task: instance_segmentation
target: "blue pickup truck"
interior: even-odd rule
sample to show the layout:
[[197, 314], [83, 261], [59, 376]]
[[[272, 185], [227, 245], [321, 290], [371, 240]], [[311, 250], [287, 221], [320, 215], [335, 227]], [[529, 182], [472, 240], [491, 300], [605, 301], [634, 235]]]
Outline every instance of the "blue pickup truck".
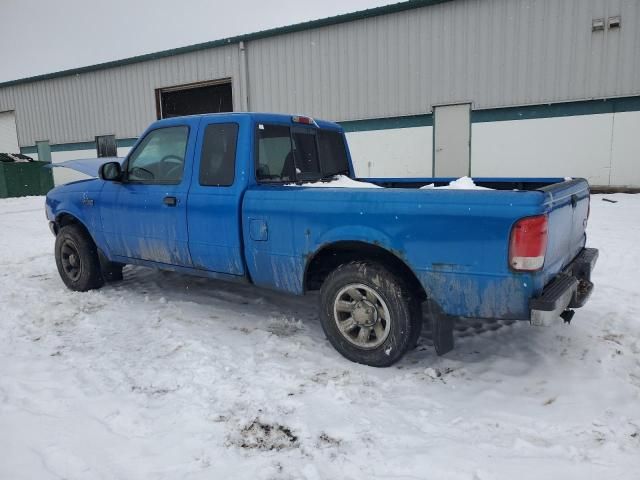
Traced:
[[[490, 178], [474, 180], [481, 189], [446, 189], [451, 179], [356, 179], [343, 130], [338, 124], [299, 116], [256, 113], [229, 113], [171, 118], [155, 122], [144, 133], [125, 159], [93, 160], [98, 177], [54, 188], [46, 197], [46, 214], [55, 237], [55, 258], [62, 281], [72, 290], [85, 291], [122, 279], [122, 266], [132, 264], [257, 285], [298, 295], [319, 289], [321, 324], [330, 342], [346, 359], [373, 366], [390, 366], [418, 341], [424, 317], [430, 322], [436, 351], [441, 355], [453, 348], [453, 324], [459, 318], [512, 319], [539, 325], [571, 319], [574, 309], [583, 305], [592, 291], [591, 272], [598, 257], [597, 249], [585, 248], [590, 196], [588, 183], [582, 179], [542, 178]], [[77, 162], [78, 169], [91, 168], [86, 162]]]

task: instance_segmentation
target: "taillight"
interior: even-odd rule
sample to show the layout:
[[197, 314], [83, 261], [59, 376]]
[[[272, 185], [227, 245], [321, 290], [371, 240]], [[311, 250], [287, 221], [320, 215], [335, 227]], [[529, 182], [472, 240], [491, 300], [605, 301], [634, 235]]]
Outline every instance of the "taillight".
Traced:
[[544, 263], [548, 237], [548, 219], [546, 215], [524, 218], [516, 222], [511, 231], [509, 254], [509, 262], [511, 267], [516, 270], [527, 271], [535, 271], [541, 269]]

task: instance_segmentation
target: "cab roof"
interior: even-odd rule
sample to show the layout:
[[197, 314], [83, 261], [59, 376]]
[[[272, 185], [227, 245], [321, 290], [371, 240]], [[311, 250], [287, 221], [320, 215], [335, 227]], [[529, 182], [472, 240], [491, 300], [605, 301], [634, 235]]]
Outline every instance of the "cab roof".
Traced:
[[226, 117], [230, 119], [241, 117], [251, 119], [257, 123], [262, 122], [266, 123], [295, 124], [293, 117], [303, 117], [312, 118], [319, 128], [326, 129], [338, 130], [342, 131], [343, 129], [338, 123], [322, 120], [305, 115], [297, 114], [288, 114], [261, 112], [225, 112], [223, 113], [215, 113], [192, 115], [181, 117], [171, 117], [157, 121], [155, 124], [172, 123], [181, 118], [191, 118], [196, 117], [218, 119]]

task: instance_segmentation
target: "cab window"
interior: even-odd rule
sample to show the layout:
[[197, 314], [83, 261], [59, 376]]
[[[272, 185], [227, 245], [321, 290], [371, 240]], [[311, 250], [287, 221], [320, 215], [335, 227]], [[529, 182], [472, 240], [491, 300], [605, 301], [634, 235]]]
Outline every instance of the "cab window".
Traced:
[[259, 124], [256, 135], [256, 176], [259, 182], [290, 182], [313, 181], [337, 174], [349, 174], [348, 162], [344, 140], [341, 132], [294, 126]]
[[296, 181], [295, 169], [290, 131], [289, 127], [285, 126], [259, 124], [257, 131], [257, 164], [256, 175], [259, 181], [269, 182]]
[[238, 125], [234, 123], [227, 124], [211, 124], [206, 127], [204, 135], [200, 162], [199, 181], [200, 185], [207, 186], [231, 186], [234, 180], [235, 170], [236, 149], [238, 129]]

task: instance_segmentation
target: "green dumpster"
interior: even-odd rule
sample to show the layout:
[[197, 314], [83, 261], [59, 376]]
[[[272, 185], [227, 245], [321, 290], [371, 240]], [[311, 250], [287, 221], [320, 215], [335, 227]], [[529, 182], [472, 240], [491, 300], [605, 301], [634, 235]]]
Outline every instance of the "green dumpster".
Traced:
[[50, 168], [43, 168], [48, 162], [30, 161], [11, 162], [5, 161], [0, 161], [0, 198], [17, 197], [31, 195], [44, 195], [54, 186], [52, 172]]

